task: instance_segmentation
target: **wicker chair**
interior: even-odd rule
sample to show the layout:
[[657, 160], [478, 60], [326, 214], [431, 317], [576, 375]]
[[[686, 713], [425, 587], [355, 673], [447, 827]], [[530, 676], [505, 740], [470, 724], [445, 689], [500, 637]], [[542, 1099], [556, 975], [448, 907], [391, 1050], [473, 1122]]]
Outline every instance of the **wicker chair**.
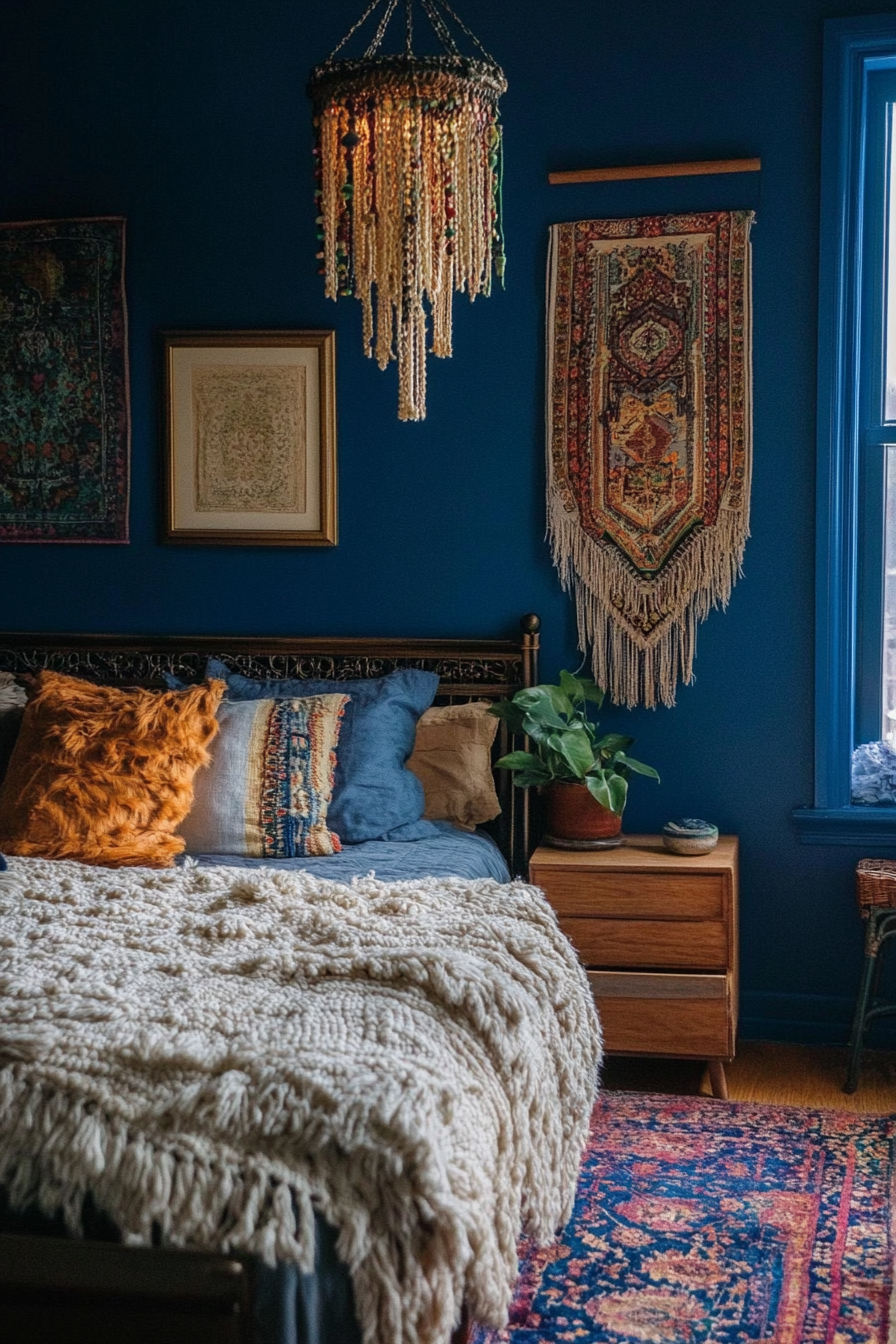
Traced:
[[865, 923], [865, 940], [864, 961], [852, 1029], [846, 1080], [843, 1091], [849, 1094], [856, 1090], [864, 1038], [869, 1024], [880, 1017], [896, 1014], [896, 1003], [876, 1003], [883, 960], [880, 954], [885, 943], [896, 934], [896, 860], [862, 859], [856, 866], [856, 892], [860, 913]]

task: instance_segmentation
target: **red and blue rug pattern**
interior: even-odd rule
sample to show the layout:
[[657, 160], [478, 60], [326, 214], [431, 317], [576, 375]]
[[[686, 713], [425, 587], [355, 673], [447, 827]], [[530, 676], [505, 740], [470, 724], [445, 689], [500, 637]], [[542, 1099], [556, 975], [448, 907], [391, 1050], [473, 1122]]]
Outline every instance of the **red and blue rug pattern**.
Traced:
[[894, 1259], [890, 1225], [896, 1118], [632, 1093], [607, 1093], [595, 1107], [572, 1219], [556, 1243], [547, 1248], [521, 1246], [521, 1273], [506, 1330], [473, 1330], [473, 1344], [630, 1344], [886, 1344]]

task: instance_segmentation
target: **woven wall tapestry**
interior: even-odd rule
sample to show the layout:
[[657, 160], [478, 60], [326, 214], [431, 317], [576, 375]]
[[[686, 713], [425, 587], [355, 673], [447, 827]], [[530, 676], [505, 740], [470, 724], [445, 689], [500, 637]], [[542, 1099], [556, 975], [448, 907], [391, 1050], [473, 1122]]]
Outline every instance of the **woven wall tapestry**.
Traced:
[[0, 542], [127, 542], [130, 414], [129, 411], [126, 317], [123, 277], [124, 221], [121, 217], [0, 224]]
[[692, 681], [696, 626], [714, 606], [725, 606], [739, 573], [748, 531], [751, 457], [750, 230], [753, 212], [740, 211], [585, 221], [552, 226], [548, 274], [548, 534], [563, 587], [575, 595], [580, 648], [591, 645], [594, 676], [617, 703], [674, 705], [677, 681]]

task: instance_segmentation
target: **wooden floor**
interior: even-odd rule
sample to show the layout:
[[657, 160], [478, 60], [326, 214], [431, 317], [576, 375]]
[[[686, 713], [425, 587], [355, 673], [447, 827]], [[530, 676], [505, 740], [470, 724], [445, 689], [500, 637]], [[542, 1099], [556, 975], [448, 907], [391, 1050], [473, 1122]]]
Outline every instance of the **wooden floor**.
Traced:
[[[841, 1091], [846, 1071], [846, 1048], [796, 1045], [748, 1041], [739, 1043], [735, 1060], [725, 1068], [731, 1100], [830, 1108], [865, 1113], [896, 1113], [896, 1051], [864, 1051], [858, 1090], [850, 1097]], [[683, 1095], [711, 1095], [707, 1070], [699, 1063], [614, 1057], [605, 1061], [602, 1084], [608, 1090], [650, 1091]]]

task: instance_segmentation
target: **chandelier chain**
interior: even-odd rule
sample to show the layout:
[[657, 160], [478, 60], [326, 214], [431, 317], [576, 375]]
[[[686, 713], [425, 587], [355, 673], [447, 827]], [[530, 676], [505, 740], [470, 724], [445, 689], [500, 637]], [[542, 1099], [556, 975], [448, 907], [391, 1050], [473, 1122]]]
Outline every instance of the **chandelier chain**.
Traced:
[[442, 7], [451, 17], [458, 26], [471, 40], [479, 49], [489, 62], [496, 64], [494, 57], [487, 50], [482, 43], [445, 0], [438, 0]]
[[343, 37], [327, 58], [328, 62], [333, 60], [336, 55], [365, 22], [370, 15], [375, 11], [384, 0], [372, 0], [368, 7], [362, 15]]
[[372, 40], [364, 54], [364, 59], [369, 59], [376, 54], [381, 44], [398, 4], [398, 0], [388, 0], [388, 4]]
[[451, 56], [458, 56], [459, 52], [456, 44], [444, 20], [432, 0], [421, 0], [421, 4], [435, 31], [437, 36]]
[[[495, 64], [494, 58], [446, 0], [420, 0], [421, 5], [443, 47], [451, 56], [459, 56], [460, 52], [443, 15], [439, 11], [439, 6], [474, 44], [488, 61]], [[398, 5], [399, 0], [372, 0], [365, 11], [339, 42], [329, 55], [328, 62], [333, 60], [337, 54], [380, 6], [385, 3], [385, 8], [373, 37], [364, 54], [364, 59], [369, 59], [379, 50]], [[412, 56], [413, 22], [413, 0], [405, 0], [406, 14], [406, 55]]]

